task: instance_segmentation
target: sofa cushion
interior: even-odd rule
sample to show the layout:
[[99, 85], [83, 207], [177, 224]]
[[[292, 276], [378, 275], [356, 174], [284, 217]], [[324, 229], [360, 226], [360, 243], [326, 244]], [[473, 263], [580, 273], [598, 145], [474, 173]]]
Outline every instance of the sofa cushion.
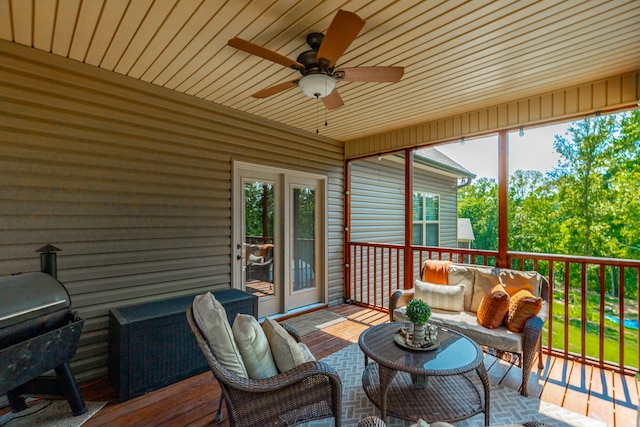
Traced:
[[262, 328], [256, 319], [252, 316], [244, 314], [238, 314], [235, 319], [232, 328], [233, 335], [248, 374], [249, 378], [256, 379], [268, 378], [277, 375], [278, 371], [270, 349], [268, 340]]
[[477, 312], [478, 321], [483, 326], [490, 329], [494, 329], [502, 325], [504, 319], [509, 310], [510, 297], [501, 284], [496, 284], [492, 290], [483, 297]]
[[277, 367], [280, 372], [285, 372], [305, 362], [305, 357], [302, 349], [291, 335], [276, 321], [267, 317], [264, 321], [262, 326], [269, 342], [272, 354]]
[[435, 284], [416, 280], [414, 298], [421, 300], [427, 303], [433, 308], [451, 311], [464, 311], [464, 307], [465, 285], [449, 285]]
[[502, 284], [509, 295], [512, 296], [520, 290], [525, 289], [532, 293], [535, 296], [539, 296], [540, 276], [536, 271], [521, 271], [506, 269], [501, 269], [499, 272], [499, 279]]
[[217, 360], [227, 369], [242, 377], [247, 378], [248, 375], [238, 348], [235, 342], [232, 331], [227, 318], [226, 312], [222, 304], [218, 302], [212, 294], [209, 292], [205, 294], [196, 296], [193, 303], [193, 312], [195, 321], [208, 343]]
[[[478, 321], [476, 313], [468, 312], [453, 312], [436, 309], [432, 309], [432, 314], [430, 318], [429, 323], [436, 326], [446, 327], [459, 332], [465, 335], [480, 345], [491, 347], [498, 350], [502, 350], [512, 352], [522, 352], [522, 340], [523, 334], [509, 331], [505, 325], [492, 329], [484, 328]], [[405, 306], [394, 310], [394, 320], [408, 322], [406, 314]]]
[[473, 294], [470, 311], [477, 312], [483, 297], [493, 289], [496, 285], [500, 283], [499, 276], [499, 270], [495, 268], [479, 266], [475, 267], [474, 284]]
[[508, 329], [515, 332], [523, 332], [526, 321], [531, 317], [537, 315], [542, 306], [542, 299], [533, 295], [532, 293], [525, 289], [524, 289], [517, 292], [512, 296], [505, 322]]
[[470, 312], [474, 286], [475, 268], [470, 268], [469, 266], [457, 264], [454, 264], [449, 267], [448, 278], [448, 285], [461, 284], [465, 286], [464, 308], [465, 310]]

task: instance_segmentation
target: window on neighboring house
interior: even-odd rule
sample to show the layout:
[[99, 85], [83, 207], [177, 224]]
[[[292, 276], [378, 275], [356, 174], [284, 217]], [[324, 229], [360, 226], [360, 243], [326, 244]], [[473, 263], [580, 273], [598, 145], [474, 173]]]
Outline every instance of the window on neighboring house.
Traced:
[[435, 246], [439, 245], [439, 195], [423, 193], [414, 193], [413, 198], [413, 232], [412, 242], [414, 245]]

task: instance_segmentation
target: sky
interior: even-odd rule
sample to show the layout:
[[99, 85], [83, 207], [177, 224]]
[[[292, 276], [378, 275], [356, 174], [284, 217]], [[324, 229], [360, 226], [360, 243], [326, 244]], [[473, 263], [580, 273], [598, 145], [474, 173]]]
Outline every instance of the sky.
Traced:
[[[518, 170], [537, 170], [543, 172], [552, 171], [557, 165], [559, 156], [553, 149], [554, 135], [564, 135], [571, 122], [551, 126], [528, 129], [524, 128], [524, 136], [520, 137], [517, 131], [509, 134], [509, 175]], [[454, 143], [438, 146], [436, 148], [471, 172], [477, 175], [476, 179], [483, 177], [497, 179], [498, 172], [497, 141], [498, 137], [495, 135], [490, 137], [468, 140], [464, 144]]]

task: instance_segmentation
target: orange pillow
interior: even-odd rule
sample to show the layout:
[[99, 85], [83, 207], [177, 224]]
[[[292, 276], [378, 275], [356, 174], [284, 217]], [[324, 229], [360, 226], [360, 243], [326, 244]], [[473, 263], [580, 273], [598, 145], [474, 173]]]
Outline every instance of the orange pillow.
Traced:
[[479, 306], [477, 313], [478, 320], [481, 325], [487, 328], [491, 329], [499, 327], [502, 323], [505, 316], [509, 310], [510, 301], [510, 297], [501, 284], [497, 284], [492, 290], [483, 297]]
[[537, 315], [542, 306], [542, 298], [536, 297], [530, 292], [527, 290], [520, 290], [512, 296], [505, 322], [509, 330], [515, 332], [523, 332], [526, 321], [531, 317]]

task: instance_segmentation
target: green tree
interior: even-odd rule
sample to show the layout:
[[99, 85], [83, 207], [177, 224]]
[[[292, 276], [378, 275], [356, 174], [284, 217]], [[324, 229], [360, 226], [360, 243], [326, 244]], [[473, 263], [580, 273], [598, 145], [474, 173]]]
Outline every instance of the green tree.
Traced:
[[469, 218], [473, 227], [475, 238], [475, 247], [479, 249], [497, 250], [498, 242], [498, 186], [495, 180], [487, 178], [481, 178], [468, 186], [461, 189], [458, 194], [458, 216], [462, 218]]
[[607, 160], [614, 144], [618, 121], [615, 115], [592, 118], [572, 123], [567, 132], [567, 137], [556, 135], [553, 148], [562, 156], [554, 175], [558, 194], [558, 207], [562, 223], [561, 231], [565, 237], [564, 248], [566, 254], [590, 256], [611, 256], [612, 245], [606, 237], [609, 233], [609, 223], [604, 220], [610, 214], [611, 204], [607, 189], [609, 184], [606, 174], [608, 164]]
[[558, 237], [559, 233], [557, 229], [558, 223], [556, 204], [556, 194], [552, 187], [552, 183], [548, 176], [538, 171], [526, 171], [518, 170], [510, 177], [509, 184], [508, 202], [509, 224], [509, 249], [513, 251], [545, 253], [553, 253], [560, 244]]

